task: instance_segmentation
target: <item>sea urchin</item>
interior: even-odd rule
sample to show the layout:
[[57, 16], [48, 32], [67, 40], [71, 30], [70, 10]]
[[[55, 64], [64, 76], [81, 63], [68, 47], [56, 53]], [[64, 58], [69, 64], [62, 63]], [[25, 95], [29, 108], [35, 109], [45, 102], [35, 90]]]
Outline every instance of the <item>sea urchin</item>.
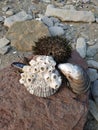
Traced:
[[72, 50], [71, 46], [68, 41], [64, 38], [58, 36], [52, 37], [48, 36], [50, 37], [43, 37], [39, 39], [36, 43], [35, 52], [36, 55], [43, 55], [52, 56], [55, 60], [57, 63], [62, 63], [66, 62], [71, 55], [71, 50]]

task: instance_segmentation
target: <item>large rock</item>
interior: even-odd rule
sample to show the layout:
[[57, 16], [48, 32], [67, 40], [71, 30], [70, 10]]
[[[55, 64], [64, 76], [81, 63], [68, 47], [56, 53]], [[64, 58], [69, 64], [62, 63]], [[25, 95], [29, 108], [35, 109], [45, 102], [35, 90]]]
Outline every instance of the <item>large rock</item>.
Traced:
[[18, 13], [5, 19], [4, 24], [5, 26], [10, 27], [16, 22], [28, 20], [32, 19], [32, 16], [31, 15], [26, 13], [25, 11], [22, 11]]
[[17, 48], [17, 50], [26, 51], [32, 51], [34, 46], [35, 46], [35, 42], [41, 37], [45, 36], [49, 36], [50, 35], [48, 29], [42, 22], [34, 20], [31, 21], [17, 22], [11, 26], [11, 27], [8, 31], [6, 35], [7, 38], [11, 41], [11, 45]]
[[63, 21], [67, 21], [82, 22], [94, 22], [95, 20], [94, 14], [90, 11], [80, 11], [72, 10], [71, 8], [71, 10], [64, 8], [66, 9], [62, 8], [63, 9], [59, 8], [56, 8], [52, 5], [48, 5], [46, 11], [45, 15], [46, 14], [48, 16], [53, 16], [57, 17]]
[[87, 93], [82, 95], [77, 98], [77, 97], [78, 96], [71, 92], [71, 90], [66, 87], [66, 83], [64, 82], [57, 93], [47, 98], [42, 98], [32, 95], [26, 90], [24, 86], [19, 84], [20, 75], [18, 71], [11, 67], [9, 67], [0, 71], [0, 128], [3, 130], [3, 129], [12, 130], [28, 130], [26, 129], [33, 130], [83, 130], [83, 127], [86, 120], [86, 117], [88, 110], [87, 104], [88, 100], [88, 95]]

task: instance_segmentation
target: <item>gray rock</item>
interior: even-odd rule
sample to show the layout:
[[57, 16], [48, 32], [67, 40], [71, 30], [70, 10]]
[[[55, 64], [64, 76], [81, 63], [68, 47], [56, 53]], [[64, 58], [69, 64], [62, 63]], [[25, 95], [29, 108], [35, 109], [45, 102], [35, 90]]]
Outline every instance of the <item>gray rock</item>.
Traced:
[[68, 26], [61, 23], [55, 23], [55, 26], [57, 26], [61, 27], [65, 30], [69, 29], [68, 28]]
[[1, 38], [3, 39], [0, 39], [0, 48], [2, 48], [9, 44], [11, 42], [7, 39], [5, 38]]
[[26, 51], [31, 51], [33, 50], [35, 46], [35, 42], [37, 42], [39, 38], [43, 37], [44, 36], [49, 36], [50, 34], [48, 29], [46, 25], [45, 25], [40, 21], [33, 20], [31, 21], [27, 21], [17, 22], [12, 25], [9, 29], [6, 35], [6, 36], [11, 42], [11, 46], [14, 46], [17, 50]]
[[30, 20], [32, 19], [32, 16], [28, 14], [24, 11], [22, 11], [18, 13], [5, 19], [4, 24], [5, 26], [10, 27], [14, 24], [13, 23], [21, 21]]
[[5, 54], [9, 51], [10, 46], [5, 46], [1, 48], [0, 49], [0, 54], [4, 55]]
[[0, 18], [0, 22], [4, 22], [4, 19], [1, 15]]
[[96, 69], [90, 69], [89, 67], [88, 73], [91, 81], [94, 81], [98, 79], [98, 74]]
[[77, 39], [76, 48], [77, 52], [79, 53], [82, 58], [85, 58], [86, 54], [86, 43], [84, 38], [81, 37]]
[[54, 26], [53, 27], [49, 27], [49, 32], [50, 32], [52, 36], [60, 36], [64, 34], [65, 33], [62, 27]]
[[96, 120], [97, 122], [98, 120], [98, 107], [93, 100], [89, 100], [89, 109], [91, 113]]
[[2, 11], [6, 12], [7, 10], [11, 8], [11, 6], [9, 5], [5, 6], [2, 8]]
[[98, 62], [97, 62], [93, 60], [88, 60], [87, 63], [88, 63], [88, 67], [98, 69]]
[[87, 56], [89, 57], [93, 57], [98, 51], [98, 44], [94, 44], [96, 45], [90, 46], [88, 47], [87, 52]]
[[52, 5], [48, 5], [45, 13], [47, 16], [53, 16], [57, 17], [63, 21], [68, 21], [81, 22], [81, 21], [84, 22], [94, 22], [95, 21], [95, 17], [93, 13], [90, 11], [81, 11], [71, 10], [73, 9], [69, 10], [62, 8], [63, 9], [59, 8], [56, 8]]
[[91, 92], [94, 100], [98, 107], [98, 80], [95, 80], [91, 88]]
[[98, 53], [94, 56], [94, 60], [98, 62]]
[[53, 24], [58, 23], [61, 21], [59, 19], [54, 17], [50, 17], [50, 18], [53, 22]]
[[42, 19], [42, 22], [49, 27], [53, 26], [53, 21], [49, 18], [46, 16], [45, 15]]
[[96, 18], [96, 22], [98, 23], [98, 18]]

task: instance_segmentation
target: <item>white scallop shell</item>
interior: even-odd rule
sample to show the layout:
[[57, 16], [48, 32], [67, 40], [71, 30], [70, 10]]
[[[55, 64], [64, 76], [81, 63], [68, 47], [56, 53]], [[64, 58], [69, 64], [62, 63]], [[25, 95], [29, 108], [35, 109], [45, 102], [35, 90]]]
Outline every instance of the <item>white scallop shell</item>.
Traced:
[[53, 94], [58, 90], [61, 85], [62, 81], [61, 77], [55, 67], [56, 63], [53, 59], [52, 57], [48, 56], [37, 56], [36, 58], [31, 60], [29, 63], [31, 65], [27, 66], [24, 66], [23, 69], [23, 73], [21, 75], [21, 79], [19, 80], [21, 84], [25, 84], [24, 85], [28, 91], [32, 94], [37, 95], [35, 96], [45, 97], [49, 96]]
[[74, 65], [69, 63], [65, 63], [63, 64], [59, 64], [58, 67], [64, 75], [65, 75], [69, 82], [70, 86], [70, 87], [72, 90], [74, 92], [78, 94], [80, 94], [84, 93], [89, 89], [90, 85], [90, 80], [88, 75], [86, 71], [87, 70], [85, 70], [81, 67], [78, 65]]

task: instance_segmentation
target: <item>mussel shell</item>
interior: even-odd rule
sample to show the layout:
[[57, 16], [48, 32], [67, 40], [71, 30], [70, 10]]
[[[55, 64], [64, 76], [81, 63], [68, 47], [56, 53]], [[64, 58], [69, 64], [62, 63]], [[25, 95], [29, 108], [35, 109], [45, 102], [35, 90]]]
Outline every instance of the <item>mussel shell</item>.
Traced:
[[[66, 77], [69, 83], [69, 86], [72, 91], [77, 94], [81, 94], [87, 92], [89, 88], [91, 83], [90, 80], [89, 76], [88, 75], [86, 70], [83, 70], [85, 69], [78, 65], [73, 65], [69, 63], [68, 64], [68, 69], [66, 64], [64, 65], [65, 64], [61, 64], [59, 65], [63, 65], [63, 70], [61, 66], [58, 66], [61, 71]], [[77, 75], [76, 76], [78, 77], [75, 77], [74, 71], [75, 73], [77, 70]], [[66, 67], [65, 69], [64, 71], [64, 67]], [[67, 72], [66, 70], [67, 68]]]
[[83, 75], [81, 75], [80, 79], [76, 80], [74, 78], [73, 82], [70, 82], [70, 87], [74, 93], [81, 94], [87, 92], [90, 86], [90, 79], [86, 71], [83, 69]]
[[16, 68], [20, 71], [22, 72], [22, 69], [26, 64], [18, 62], [14, 62], [10, 65]]

